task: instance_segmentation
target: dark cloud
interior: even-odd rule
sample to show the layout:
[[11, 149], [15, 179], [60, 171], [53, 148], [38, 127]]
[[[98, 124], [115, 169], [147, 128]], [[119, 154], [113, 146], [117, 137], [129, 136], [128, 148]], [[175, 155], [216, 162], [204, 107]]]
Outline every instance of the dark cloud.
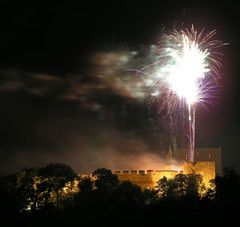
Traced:
[[162, 141], [153, 141], [153, 130], [158, 134], [160, 124], [151, 129], [154, 119], [154, 113], [150, 121], [146, 95], [143, 82], [132, 72], [124, 72], [134, 60], [136, 54], [128, 51], [94, 52], [89, 57], [89, 79], [80, 74], [52, 75], [47, 73], [31, 72], [16, 70], [5, 70], [1, 72], [2, 77], [1, 98], [2, 109], [0, 122], [2, 126], [0, 130], [1, 136], [1, 160], [5, 163], [1, 167], [1, 171], [11, 171], [30, 165], [42, 165], [47, 162], [64, 161], [71, 165], [78, 171], [92, 170], [100, 166], [106, 166], [114, 168], [133, 168], [138, 164], [131, 165], [127, 160], [134, 155], [146, 166], [151, 166], [142, 160], [146, 157], [153, 162], [153, 154], [160, 154], [159, 150], [168, 147], [167, 139], [165, 139], [166, 144]]

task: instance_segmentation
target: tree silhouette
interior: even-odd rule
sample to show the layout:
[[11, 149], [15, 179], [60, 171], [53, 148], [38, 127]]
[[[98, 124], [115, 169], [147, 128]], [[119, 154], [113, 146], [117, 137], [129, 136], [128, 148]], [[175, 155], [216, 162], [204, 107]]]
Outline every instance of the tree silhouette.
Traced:
[[16, 174], [16, 185], [15, 192], [20, 204], [21, 208], [20, 207], [21, 211], [23, 209], [36, 210], [36, 208], [38, 200], [38, 191], [36, 186], [36, 182], [38, 177], [38, 169], [36, 168], [25, 168]]
[[191, 174], [187, 175], [187, 181], [186, 194], [185, 196], [190, 199], [196, 199], [201, 195], [202, 195], [205, 190], [205, 189], [204, 185], [202, 181], [202, 176], [200, 175], [194, 174]]
[[238, 175], [233, 167], [227, 167], [229, 168], [225, 168], [223, 172], [223, 176], [217, 176], [215, 180], [216, 190], [216, 194], [217, 200], [219, 200], [225, 204], [234, 204], [239, 205], [240, 201], [240, 176]]
[[12, 174], [13, 175], [4, 176], [0, 178], [0, 210], [2, 215], [4, 215], [6, 213], [12, 213], [19, 212], [19, 207], [20, 207], [17, 201], [18, 199], [15, 192], [16, 184], [16, 176]]
[[[67, 221], [69, 225], [74, 223], [70, 222], [75, 220], [76, 216], [81, 216], [90, 226], [96, 219], [99, 224], [109, 225], [113, 224], [109, 217], [114, 217], [118, 221], [120, 216], [122, 221], [121, 225], [128, 223], [140, 225], [146, 221], [146, 227], [160, 214], [162, 215], [162, 222], [168, 221], [174, 216], [173, 222], [177, 224], [182, 219], [187, 218], [191, 222], [200, 216], [204, 224], [206, 219], [210, 219], [212, 224], [218, 221], [227, 220], [227, 223], [239, 214], [240, 206], [240, 178], [233, 168], [225, 168], [223, 176], [218, 176], [212, 182], [215, 186], [216, 190], [212, 189], [204, 198], [198, 196], [203, 192], [201, 175], [190, 174], [188, 175], [180, 174], [171, 179], [164, 177], [158, 181], [156, 190], [146, 190], [142, 191], [140, 187], [128, 181], [119, 182], [117, 176], [107, 169], [98, 169], [91, 175], [79, 179], [78, 190], [71, 190], [71, 183], [75, 179], [76, 175], [70, 167], [63, 164], [53, 163], [39, 169], [35, 168], [26, 168], [14, 174], [0, 178], [0, 214], [6, 218], [7, 222], [14, 220], [20, 225], [18, 220], [29, 220], [32, 224], [42, 220], [51, 219], [49, 223], [53, 223], [59, 225]], [[37, 212], [22, 212], [27, 208]], [[59, 209], [52, 209], [54, 204]]]
[[59, 193], [68, 182], [73, 182], [77, 175], [76, 174], [71, 168], [70, 166], [64, 164], [58, 163], [52, 163], [40, 169], [39, 173], [40, 177], [41, 175], [42, 181], [39, 185], [40, 188], [41, 186], [46, 189], [49, 193], [51, 192], [55, 192], [56, 196], [56, 207], [59, 208]]
[[163, 199], [183, 199], [198, 198], [200, 192], [201, 193], [203, 189], [202, 181], [202, 177], [199, 175], [192, 174], [186, 175], [182, 174], [178, 174], [172, 179], [168, 179], [164, 177], [157, 182], [157, 184], [156, 188], [159, 196]]
[[158, 201], [158, 191], [154, 189], [145, 189], [143, 192], [144, 202], [145, 200], [145, 205], [148, 205], [146, 206], [156, 204]]
[[188, 186], [189, 182], [189, 178], [188, 175], [183, 174], [179, 174], [174, 177], [174, 180], [175, 183], [174, 188], [175, 186], [174, 192], [175, 193], [174, 197], [177, 198], [183, 198], [187, 193], [187, 189], [189, 185]]
[[114, 190], [114, 201], [116, 206], [118, 206], [118, 208], [130, 209], [139, 208], [143, 206], [144, 204], [144, 197], [140, 187], [131, 183], [130, 181], [124, 181], [117, 185], [115, 192]]
[[111, 191], [118, 185], [119, 181], [117, 176], [111, 172], [112, 171], [104, 168], [100, 168], [102, 169], [98, 169], [93, 172], [93, 176], [96, 177], [95, 184], [96, 187], [98, 191], [107, 192], [107, 191]]
[[10, 175], [5, 177], [1, 182], [2, 186], [1, 187], [2, 190], [0, 194], [8, 197], [9, 195], [9, 201], [14, 201], [15, 205], [12, 204], [13, 208], [15, 206], [16, 211], [30, 210], [34, 210], [36, 209], [36, 205], [38, 201], [38, 191], [36, 187], [36, 181], [38, 174], [38, 169], [36, 168], [25, 168], [20, 171], [14, 175]]
[[157, 184], [156, 188], [158, 193], [161, 198], [166, 198], [169, 186], [168, 184], [168, 180], [164, 175], [164, 177], [160, 179], [157, 183]]
[[78, 185], [78, 189], [79, 189], [78, 193], [76, 194], [74, 198], [75, 204], [76, 207], [80, 207], [85, 209], [90, 207], [93, 206], [94, 200], [95, 195], [93, 190], [94, 188], [94, 181], [89, 177], [82, 177], [84, 178], [80, 178]]
[[88, 194], [92, 192], [94, 187], [94, 183], [92, 179], [89, 177], [85, 177], [81, 179], [80, 180], [78, 184], [78, 187], [81, 193], [84, 194]]

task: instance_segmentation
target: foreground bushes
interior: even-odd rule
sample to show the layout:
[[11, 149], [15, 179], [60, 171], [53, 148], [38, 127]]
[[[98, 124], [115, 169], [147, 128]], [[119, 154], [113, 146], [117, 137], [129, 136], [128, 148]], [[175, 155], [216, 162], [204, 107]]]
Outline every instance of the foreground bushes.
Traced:
[[201, 182], [201, 176], [197, 175], [187, 175], [179, 174], [173, 179], [161, 178], [155, 190], [148, 190], [142, 191], [139, 186], [135, 185], [128, 181], [120, 182], [116, 176], [110, 170], [104, 169], [98, 169], [93, 173], [91, 177], [79, 178], [70, 167], [63, 164], [56, 163], [40, 168], [26, 168], [13, 175], [1, 177], [0, 182], [0, 202], [1, 214], [9, 223], [12, 221], [27, 224], [50, 222], [57, 226], [66, 223], [73, 223], [77, 220], [82, 223], [86, 223], [90, 225], [97, 221], [98, 224], [111, 225], [123, 224], [126, 222], [133, 225], [146, 223], [147, 225], [153, 221], [158, 220], [162, 223], [178, 223], [182, 221], [189, 223], [192, 221], [204, 222], [207, 220], [214, 223], [234, 220], [240, 209], [240, 179], [232, 167], [225, 169], [223, 176], [219, 176], [211, 182], [214, 187], [207, 191], [203, 186]]

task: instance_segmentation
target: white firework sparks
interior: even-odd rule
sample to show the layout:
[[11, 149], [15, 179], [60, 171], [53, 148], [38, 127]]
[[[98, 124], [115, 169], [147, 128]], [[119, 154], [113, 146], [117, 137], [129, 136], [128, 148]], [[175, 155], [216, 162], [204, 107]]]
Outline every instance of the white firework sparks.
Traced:
[[186, 29], [179, 32], [175, 30], [172, 34], [163, 36], [159, 43], [156, 53], [157, 60], [152, 64], [145, 67], [141, 70], [147, 76], [146, 83], [151, 89], [150, 93], [153, 99], [160, 96], [161, 104], [161, 109], [166, 109], [168, 114], [170, 114], [179, 108], [187, 105], [189, 117], [189, 144], [190, 148], [189, 157], [189, 161], [194, 161], [195, 127], [195, 104], [197, 103], [206, 101], [209, 97], [209, 92], [212, 88], [209, 84], [209, 79], [214, 80], [216, 85], [220, 76], [218, 72], [221, 66], [221, 53], [217, 51], [221, 47], [225, 45], [225, 43], [215, 39], [216, 31], [205, 32], [204, 29], [199, 32], [192, 26], [190, 30]]

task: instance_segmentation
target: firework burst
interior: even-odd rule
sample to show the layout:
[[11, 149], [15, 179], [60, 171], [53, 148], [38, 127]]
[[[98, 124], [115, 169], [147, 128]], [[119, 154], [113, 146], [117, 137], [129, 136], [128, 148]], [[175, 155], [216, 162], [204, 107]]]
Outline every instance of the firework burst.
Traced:
[[196, 103], [203, 103], [207, 101], [210, 93], [214, 90], [214, 86], [216, 86], [220, 77], [219, 70], [222, 66], [221, 59], [222, 54], [217, 50], [226, 44], [215, 39], [216, 29], [206, 33], [204, 29], [199, 32], [192, 26], [190, 30], [186, 29], [180, 31], [174, 30], [171, 34], [163, 35], [156, 49], [155, 54], [156, 60], [151, 64], [141, 69], [141, 72], [144, 72], [146, 84], [149, 88], [152, 102], [158, 97], [161, 103], [160, 110], [166, 109], [168, 114], [170, 114], [183, 108], [188, 108], [189, 130], [189, 153], [188, 157], [189, 161], [194, 161], [195, 131], [195, 107]]

